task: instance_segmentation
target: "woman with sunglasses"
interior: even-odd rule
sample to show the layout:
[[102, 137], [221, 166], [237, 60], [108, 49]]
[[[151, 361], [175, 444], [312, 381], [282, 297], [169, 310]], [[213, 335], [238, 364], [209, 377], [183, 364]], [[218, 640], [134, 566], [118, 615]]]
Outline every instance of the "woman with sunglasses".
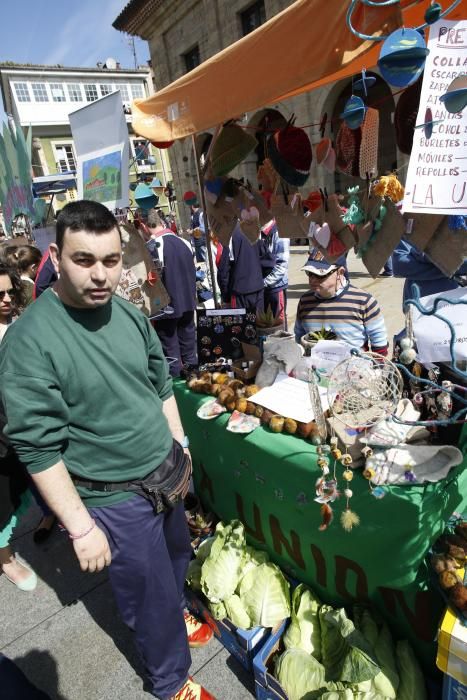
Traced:
[[21, 280], [18, 274], [13, 268], [0, 261], [0, 342], [8, 328], [9, 325], [24, 307], [24, 297]]
[[[31, 497], [28, 488], [29, 480], [25, 471], [11, 447], [3, 431], [6, 421], [0, 406], [0, 569], [8, 579], [22, 591], [33, 591], [37, 584], [37, 576], [26, 564], [17, 558], [10, 545], [12, 532], [21, 516], [27, 509], [31, 501]], [[9, 326], [22, 309], [24, 301], [20, 277], [13, 269], [4, 263], [0, 263], [0, 341], [3, 337]]]

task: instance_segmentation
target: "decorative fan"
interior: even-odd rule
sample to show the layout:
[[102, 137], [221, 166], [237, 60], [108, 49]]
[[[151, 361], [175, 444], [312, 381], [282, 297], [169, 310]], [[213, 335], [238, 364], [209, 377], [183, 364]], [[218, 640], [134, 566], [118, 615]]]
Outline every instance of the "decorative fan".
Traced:
[[354, 350], [349, 358], [338, 364], [332, 372], [329, 378], [328, 389], [328, 397], [330, 409], [335, 417], [347, 427], [356, 429], [370, 427], [380, 420], [393, 414], [402, 395], [403, 382], [402, 377], [397, 367], [390, 361], [378, 354], [369, 352], [363, 353]]
[[319, 438], [324, 441], [327, 435], [327, 429], [321, 398], [319, 393], [318, 384], [320, 380], [319, 374], [317, 372], [315, 367], [311, 367], [309, 371], [308, 384], [311, 403], [315, 421], [318, 428]]

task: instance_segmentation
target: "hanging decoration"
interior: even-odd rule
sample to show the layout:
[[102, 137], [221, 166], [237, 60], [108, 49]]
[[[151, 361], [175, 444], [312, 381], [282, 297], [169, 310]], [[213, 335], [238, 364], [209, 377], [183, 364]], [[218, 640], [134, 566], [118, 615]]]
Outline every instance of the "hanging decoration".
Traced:
[[368, 93], [368, 89], [372, 87], [376, 82], [376, 76], [366, 76], [366, 70], [362, 68], [361, 78], [357, 79], [353, 84], [353, 90], [356, 92], [362, 92], [366, 97]]
[[423, 36], [417, 30], [402, 28], [392, 33], [383, 43], [378, 61], [378, 66], [382, 76], [389, 84], [395, 87], [407, 87], [416, 81], [423, 71], [426, 58], [429, 52]]
[[456, 77], [450, 84], [446, 92], [439, 98], [448, 112], [453, 114], [462, 112], [467, 105], [467, 74], [463, 74]]
[[348, 127], [353, 130], [361, 126], [365, 116], [367, 108], [362, 99], [358, 96], [352, 95], [346, 103], [343, 111], [340, 116]]

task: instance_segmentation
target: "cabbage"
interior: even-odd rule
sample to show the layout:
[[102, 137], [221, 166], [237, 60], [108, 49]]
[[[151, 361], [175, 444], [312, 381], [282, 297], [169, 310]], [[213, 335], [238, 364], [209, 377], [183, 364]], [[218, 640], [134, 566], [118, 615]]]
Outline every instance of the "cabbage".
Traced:
[[208, 606], [210, 610], [212, 615], [215, 619], [222, 620], [226, 618], [227, 616], [225, 605], [222, 602], [216, 603], [209, 602]]
[[346, 616], [344, 609], [334, 610], [328, 606], [323, 605], [319, 612], [319, 616], [321, 627], [321, 637], [322, 661], [326, 669], [326, 680], [356, 683], [373, 679], [381, 670], [367, 641]]
[[244, 526], [238, 520], [234, 520], [229, 524], [218, 523], [213, 541], [208, 555], [202, 566], [201, 585], [202, 591], [212, 603], [219, 603], [234, 594], [242, 573], [242, 564], [245, 546]]
[[202, 541], [198, 547], [196, 554], [196, 559], [202, 564], [210, 554], [213, 543], [215, 538], [213, 537], [209, 537]]
[[224, 601], [227, 617], [235, 626], [244, 629], [249, 629], [252, 627], [250, 619], [245, 609], [241, 600], [238, 595], [234, 594], [229, 598]]
[[238, 593], [245, 609], [251, 621], [252, 626], [274, 627], [290, 615], [290, 602], [289, 585], [279, 568], [271, 563], [264, 563], [248, 572], [242, 579], [239, 588]]
[[396, 648], [396, 654], [400, 681], [397, 694], [397, 700], [426, 700], [427, 697], [424, 677], [412, 650], [408, 642], [404, 640], [398, 642]]
[[269, 557], [267, 553], [263, 551], [257, 550], [247, 545], [245, 548], [242, 569], [242, 577], [251, 570], [255, 568], [260, 565], [269, 561]]
[[291, 617], [291, 621], [283, 639], [286, 648], [299, 648], [311, 654], [319, 661], [321, 660], [321, 637], [318, 613], [321, 604], [317, 597], [304, 584], [300, 584], [295, 589], [292, 596]]
[[289, 700], [310, 700], [321, 697], [322, 691], [326, 689], [325, 678], [325, 669], [315, 658], [306, 652], [300, 649], [288, 649], [278, 659], [275, 670], [275, 675], [278, 680], [285, 691]]
[[399, 678], [394, 653], [394, 647], [392, 638], [386, 624], [382, 623], [379, 625], [368, 610], [364, 609], [359, 606], [355, 606], [354, 611], [354, 618], [357, 629], [361, 632], [368, 642], [373, 650], [377, 661], [381, 668], [381, 672], [377, 674], [373, 680], [373, 689], [374, 691], [391, 700], [395, 700], [399, 683]]
[[193, 591], [201, 592], [201, 579], [202, 563], [197, 559], [192, 559], [189, 564], [186, 576], [186, 580]]

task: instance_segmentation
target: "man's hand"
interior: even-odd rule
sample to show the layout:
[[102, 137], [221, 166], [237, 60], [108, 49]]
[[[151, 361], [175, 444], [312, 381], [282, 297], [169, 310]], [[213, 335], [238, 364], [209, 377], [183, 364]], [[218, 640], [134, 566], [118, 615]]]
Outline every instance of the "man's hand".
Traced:
[[104, 532], [96, 525], [88, 534], [81, 538], [73, 540], [73, 546], [82, 570], [92, 573], [100, 571], [111, 563], [111, 554], [107, 538]]

